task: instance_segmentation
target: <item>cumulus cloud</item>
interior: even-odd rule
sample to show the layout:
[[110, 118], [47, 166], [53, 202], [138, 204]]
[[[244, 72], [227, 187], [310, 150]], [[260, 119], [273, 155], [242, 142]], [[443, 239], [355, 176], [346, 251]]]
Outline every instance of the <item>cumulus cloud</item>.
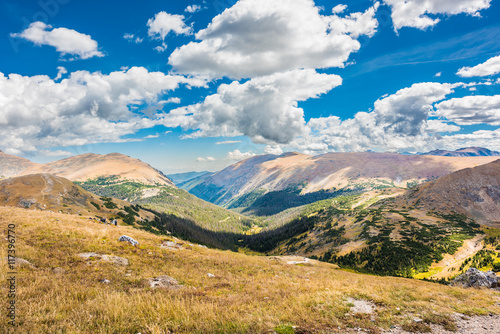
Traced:
[[156, 135], [148, 135], [145, 137], [143, 138], [145, 139], [149, 139], [158, 138], [159, 136], [159, 134], [154, 134]]
[[488, 96], [481, 96], [468, 96], [460, 98], [454, 98], [440, 103], [436, 105], [436, 115], [447, 119], [461, 125], [485, 124], [494, 125], [500, 125], [500, 95]]
[[489, 59], [485, 62], [481, 64], [477, 65], [473, 67], [464, 67], [458, 70], [457, 75], [463, 77], [481, 77], [493, 75], [500, 73], [500, 56], [496, 56]]
[[395, 32], [404, 27], [412, 27], [420, 29], [425, 29], [434, 26], [441, 20], [435, 16], [440, 14], [449, 16], [464, 13], [475, 16], [480, 16], [480, 10], [489, 8], [491, 0], [383, 0], [387, 5], [391, 7], [392, 11], [391, 15]]
[[193, 105], [172, 110], [165, 118], [164, 126], [171, 127], [181, 126], [186, 129], [199, 129], [186, 137], [190, 138], [203, 137], [217, 137], [221, 136], [232, 137], [240, 135], [249, 136], [255, 143], [287, 143], [305, 131], [304, 113], [302, 109], [297, 106], [297, 102], [316, 97], [327, 92], [342, 83], [341, 78], [336, 75], [320, 74], [313, 70], [296, 70], [283, 73], [278, 73], [268, 76], [255, 78], [243, 83], [235, 82], [220, 85], [216, 94], [207, 96], [203, 102]]
[[228, 144], [241, 143], [241, 141], [233, 141], [229, 140], [227, 141], [217, 142], [214, 144], [219, 145]]
[[128, 141], [122, 137], [133, 134], [138, 130], [152, 127], [161, 123], [154, 114], [152, 118], [146, 117], [137, 110], [144, 105], [155, 104], [162, 95], [182, 85], [193, 86], [205, 85], [202, 80], [166, 74], [159, 72], [149, 72], [146, 68], [134, 67], [124, 72], [113, 72], [107, 75], [97, 72], [79, 71], [71, 73], [69, 77], [57, 82], [44, 75], [28, 77], [15, 74], [6, 75], [0, 74], [0, 145], [13, 154], [19, 154], [35, 150], [39, 147], [75, 146], [95, 143]]
[[187, 35], [191, 33], [192, 29], [184, 23], [184, 15], [171, 14], [161, 11], [154, 16], [154, 18], [149, 19], [147, 23], [148, 29], [148, 35], [153, 38], [158, 38], [164, 40], [167, 35], [172, 31], [178, 35]]
[[302, 68], [318, 68], [343, 67], [351, 54], [360, 48], [360, 43], [354, 38], [362, 34], [373, 35], [378, 24], [374, 16], [378, 3], [363, 13], [354, 13], [341, 19], [338, 15], [324, 16], [319, 14], [319, 9], [312, 0], [240, 0], [233, 6], [214, 18], [207, 28], [199, 31], [194, 35], [199, 42], [193, 42], [176, 49], [169, 58], [169, 63], [178, 73], [205, 75], [216, 77], [225, 76], [236, 79], [268, 75], [278, 72]]
[[80, 33], [74, 30], [65, 28], [55, 28], [42, 22], [38, 21], [30, 24], [29, 27], [20, 33], [14, 33], [10, 36], [24, 39], [32, 42], [36, 45], [48, 45], [56, 48], [56, 49], [62, 56], [67, 55], [71, 55], [77, 58], [85, 59], [95, 57], [102, 57], [105, 55], [100, 51], [98, 49], [98, 43], [88, 35]]
[[250, 151], [248, 152], [241, 152], [237, 149], [231, 152], [228, 152], [227, 157], [227, 159], [231, 160], [235, 160], [238, 161], [250, 158], [254, 156], [256, 156], [256, 154]]
[[280, 146], [278, 145], [267, 145], [264, 150], [264, 151], [266, 154], [281, 155], [283, 152]]
[[368, 149], [389, 150], [404, 150], [425, 147], [433, 140], [436, 132], [450, 132], [459, 130], [460, 128], [442, 121], [427, 119], [433, 115], [433, 103], [443, 100], [448, 95], [454, 92], [454, 89], [462, 84], [445, 84], [428, 82], [415, 84], [410, 87], [402, 89], [391, 95], [385, 96], [375, 102], [372, 112], [357, 112], [352, 119], [342, 120], [336, 116], [310, 119], [307, 125], [309, 131], [305, 136], [295, 139], [290, 145], [308, 153], [332, 151], [364, 151]]

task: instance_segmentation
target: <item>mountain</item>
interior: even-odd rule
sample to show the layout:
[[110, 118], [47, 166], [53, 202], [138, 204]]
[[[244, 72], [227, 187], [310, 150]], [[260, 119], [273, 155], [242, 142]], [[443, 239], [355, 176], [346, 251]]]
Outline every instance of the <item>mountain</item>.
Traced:
[[[43, 210], [88, 216], [97, 216], [110, 218], [117, 218], [123, 220], [130, 210], [131, 204], [118, 199], [106, 198], [100, 197], [85, 190], [67, 179], [49, 174], [33, 174], [2, 180], [0, 182], [0, 206], [18, 207], [35, 210]], [[154, 215], [142, 210], [135, 210], [136, 214], [132, 215], [139, 217], [153, 219]], [[129, 218], [128, 222], [131, 223], [135, 218]], [[125, 212], [119, 214], [120, 210], [125, 210]]]
[[[207, 201], [232, 208], [247, 208], [255, 213], [274, 214], [284, 209], [340, 195], [375, 189], [395, 187], [410, 187], [422, 182], [432, 180], [460, 169], [472, 167], [493, 161], [494, 157], [443, 157], [414, 155], [410, 156], [393, 153], [360, 152], [356, 153], [330, 153], [317, 156], [312, 156], [293, 152], [280, 155], [263, 155], [247, 159], [232, 165], [204, 180], [190, 190], [192, 194]], [[264, 206], [279, 203], [279, 207], [268, 208]]]
[[22, 172], [23, 174], [42, 173], [48, 173], [65, 177], [73, 181], [82, 181], [99, 177], [104, 177], [115, 176], [122, 180], [134, 181], [146, 184], [159, 184], [163, 185], [174, 186], [173, 182], [158, 170], [141, 161], [119, 153], [112, 153], [104, 155], [89, 153], [71, 157], [53, 162], [34, 166]]
[[64, 177], [72, 181], [82, 181], [99, 177], [109, 177], [113, 176], [123, 180], [134, 181], [146, 184], [158, 184], [171, 186], [175, 186], [171, 180], [158, 170], [141, 161], [119, 153], [114, 153], [102, 155], [91, 153], [79, 155], [56, 161], [44, 164], [40, 164], [34, 163], [26, 159], [4, 153], [0, 153], [0, 175], [7, 177], [44, 173], [51, 174]]
[[182, 173], [170, 174], [166, 175], [172, 182], [178, 186], [179, 186], [180, 183], [183, 183], [207, 174], [214, 174], [212, 173], [207, 171], [204, 171], [200, 172], [190, 172]]
[[32, 162], [26, 159], [12, 155], [7, 154], [1, 151], [0, 152], [0, 179], [20, 175], [23, 171], [28, 169], [33, 168], [39, 164], [37, 164]]
[[447, 156], [454, 157], [461, 157], [484, 156], [500, 156], [500, 152], [490, 150], [486, 148], [476, 147], [469, 147], [467, 148], [461, 148], [455, 151], [439, 150], [435, 150], [425, 153], [421, 153], [421, 155]]
[[500, 229], [500, 159], [490, 163], [472, 168], [467, 168], [442, 177], [434, 181], [420, 186], [416, 189], [408, 193], [405, 197], [406, 203], [415, 207], [435, 211], [441, 213], [455, 212], [466, 215], [476, 220], [481, 223], [489, 224]]

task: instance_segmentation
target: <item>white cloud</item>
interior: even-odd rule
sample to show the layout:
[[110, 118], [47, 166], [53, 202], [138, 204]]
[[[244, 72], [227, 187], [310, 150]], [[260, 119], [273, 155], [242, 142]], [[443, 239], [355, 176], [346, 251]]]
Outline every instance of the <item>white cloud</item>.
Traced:
[[227, 157], [227, 159], [231, 160], [235, 160], [238, 161], [250, 158], [254, 156], [256, 156], [256, 154], [250, 151], [248, 152], [241, 153], [237, 148], [236, 150], [232, 151], [233, 152], [228, 152]]
[[278, 145], [267, 145], [264, 150], [264, 151], [266, 154], [281, 155], [283, 152], [280, 146]]
[[341, 84], [341, 78], [336, 75], [320, 74], [312, 70], [295, 70], [283, 73], [277, 73], [269, 76], [254, 78], [244, 83], [234, 82], [220, 85], [216, 94], [207, 96], [203, 102], [193, 105], [172, 110], [165, 118], [164, 126], [171, 127], [181, 126], [186, 129], [198, 129], [198, 131], [191, 134], [186, 138], [225, 136], [230, 137], [241, 135], [249, 136], [255, 143], [287, 143], [305, 131], [304, 113], [302, 109], [297, 106], [297, 102], [316, 97], [327, 92]]
[[376, 101], [372, 112], [359, 112], [351, 119], [342, 120], [336, 116], [310, 119], [307, 125], [309, 133], [302, 137], [294, 140], [290, 145], [308, 153], [334, 151], [364, 151], [368, 149], [381, 150], [412, 150], [417, 151], [435, 141], [436, 132], [451, 132], [459, 130], [459, 127], [437, 120], [427, 120], [433, 113], [433, 103], [440, 101], [453, 92], [455, 88], [463, 84], [443, 84], [429, 82], [431, 83], [419, 83], [400, 90], [394, 94], [386, 96]]
[[191, 33], [192, 29], [184, 23], [184, 15], [171, 14], [161, 11], [154, 16], [154, 18], [149, 19], [147, 23], [148, 29], [148, 35], [153, 38], [159, 38], [163, 40], [171, 31], [179, 35], [183, 34], [187, 35]]
[[340, 4], [332, 8], [332, 13], [334, 14], [338, 14], [343, 12], [347, 9], [347, 5], [343, 4]]
[[203, 8], [201, 6], [197, 5], [190, 5], [185, 8], [185, 12], [192, 13], [194, 13], [199, 11]]
[[30, 77], [12, 74], [6, 77], [0, 72], [0, 143], [2, 147], [18, 154], [23, 152], [36, 151], [38, 147], [46, 147], [74, 146], [104, 142], [116, 142], [131, 141], [122, 136], [133, 134], [140, 129], [150, 128], [161, 123], [156, 114], [150, 118], [133, 111], [144, 105], [155, 104], [164, 93], [176, 89], [179, 85], [198, 86], [204, 85], [204, 80], [164, 74], [160, 72], [148, 72], [146, 68], [134, 67], [125, 72], [113, 72], [107, 75], [96, 72], [79, 71], [71, 73], [69, 77], [57, 82], [44, 75]]
[[158, 102], [160, 103], [158, 104], [168, 104], [170, 103], [177, 104], [181, 103], [181, 99], [177, 97], [171, 97], [166, 100]]
[[72, 55], [82, 59], [85, 59], [95, 57], [102, 57], [105, 55], [100, 51], [98, 51], [98, 43], [88, 35], [80, 33], [74, 30], [65, 28], [55, 28], [42, 22], [38, 21], [30, 24], [29, 27], [20, 33], [11, 34], [11, 36], [25, 39], [34, 43], [37, 45], [47, 45], [55, 47], [57, 51], [63, 55]]
[[230, 140], [227, 141], [217, 142], [214, 144], [219, 145], [228, 144], [241, 143], [241, 141], [228, 141]]
[[74, 154], [72, 153], [67, 151], [59, 150], [54, 151], [43, 149], [39, 151], [40, 154], [44, 156], [51, 157], [67, 156], [71, 156]]
[[336, 31], [340, 33], [346, 34], [354, 38], [364, 35], [371, 37], [375, 34], [378, 26], [378, 22], [375, 18], [375, 14], [379, 6], [379, 2], [375, 2], [374, 6], [370, 8], [363, 13], [353, 13], [345, 17], [332, 16], [330, 24], [330, 28], [332, 31]]
[[67, 71], [65, 67], [59, 66], [57, 68], [58, 72], [55, 78], [54, 77], [54, 81], [56, 81], [60, 79], [61, 79], [64, 74], [67, 74]]
[[485, 124], [496, 125], [500, 125], [500, 95], [495, 95], [493, 96], [468, 96], [460, 98], [454, 98], [440, 103], [436, 105], [436, 115], [447, 119], [461, 125]]
[[443, 72], [437, 72], [435, 75], [435, 77], [441, 77], [442, 73]]
[[145, 137], [143, 138], [145, 139], [149, 139], [158, 138], [159, 136], [159, 134], [154, 134], [156, 135], [148, 135]]
[[212, 162], [217, 160], [213, 157], [209, 156], [207, 157], [198, 157], [196, 160], [199, 162]]
[[391, 15], [395, 31], [399, 30], [403, 27], [412, 27], [420, 29], [424, 29], [435, 26], [440, 20], [436, 16], [440, 14], [449, 16], [464, 13], [475, 16], [480, 16], [479, 11], [483, 9], [489, 8], [491, 0], [382, 0], [391, 7], [392, 11]]
[[177, 49], [170, 55], [169, 62], [175, 72], [210, 76], [216, 78], [226, 76], [237, 79], [268, 75], [293, 69], [308, 68], [313, 69], [335, 67], [344, 67], [351, 53], [357, 51], [361, 45], [354, 37], [362, 34], [373, 35], [378, 21], [373, 17], [377, 4], [364, 13], [354, 13], [341, 19], [337, 15], [325, 16], [319, 14], [319, 9], [312, 0], [240, 0], [233, 6], [214, 18], [207, 28], [199, 31], [194, 36], [201, 42], [192, 42]]
[[473, 67], [464, 67], [458, 70], [457, 75], [463, 77], [481, 77], [493, 75], [500, 73], [500, 56], [496, 56], [489, 59], [485, 62], [481, 64], [477, 65]]
[[129, 33], [125, 33], [123, 37], [130, 42], [135, 42], [133, 43], [139, 44], [143, 42], [143, 39], [139, 37]]

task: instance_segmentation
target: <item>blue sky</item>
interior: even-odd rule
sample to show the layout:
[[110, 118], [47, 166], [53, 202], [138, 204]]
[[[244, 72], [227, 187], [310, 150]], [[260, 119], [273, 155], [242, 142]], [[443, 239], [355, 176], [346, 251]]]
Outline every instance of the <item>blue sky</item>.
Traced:
[[365, 151], [424, 152], [435, 148], [455, 149], [466, 146], [483, 146], [500, 151], [500, 5], [497, 0], [429, 0], [333, 1], [289, 0], [143, 1], [43, 0], [39, 1], [2, 0], [0, 8], [0, 150], [44, 163], [76, 154], [120, 152], [141, 159], [166, 172], [218, 170], [241, 159], [257, 154], [297, 151], [313, 155], [339, 151]]

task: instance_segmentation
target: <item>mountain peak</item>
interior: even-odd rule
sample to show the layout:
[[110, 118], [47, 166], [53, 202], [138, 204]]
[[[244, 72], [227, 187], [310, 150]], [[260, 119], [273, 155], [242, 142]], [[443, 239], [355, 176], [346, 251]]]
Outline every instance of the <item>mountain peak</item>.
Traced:
[[442, 150], [437, 149], [426, 153], [422, 153], [421, 155], [447, 156], [454, 157], [461, 157], [484, 156], [500, 156], [500, 152], [490, 150], [486, 148], [478, 147], [464, 147], [466, 148], [461, 148], [454, 151]]

